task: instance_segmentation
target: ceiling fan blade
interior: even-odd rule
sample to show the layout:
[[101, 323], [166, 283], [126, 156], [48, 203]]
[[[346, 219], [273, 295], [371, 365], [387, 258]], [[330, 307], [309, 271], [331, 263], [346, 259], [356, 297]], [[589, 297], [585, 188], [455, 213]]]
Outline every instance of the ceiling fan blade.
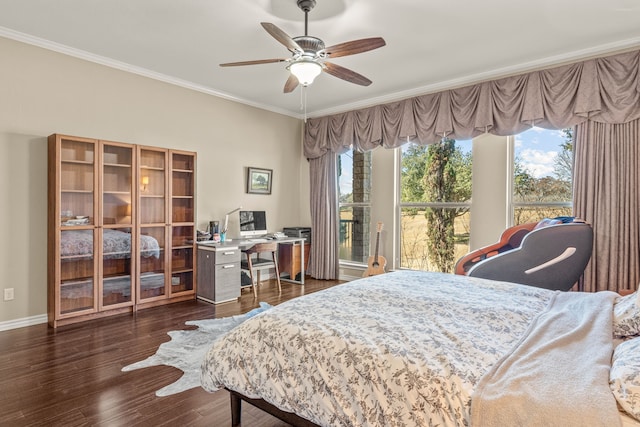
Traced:
[[284, 89], [284, 93], [289, 93], [293, 91], [298, 86], [299, 82], [297, 78], [292, 74], [290, 74], [285, 84]]
[[336, 77], [352, 83], [357, 84], [362, 86], [366, 86], [371, 85], [372, 81], [365, 77], [351, 70], [336, 64], [330, 63], [325, 61], [324, 64], [325, 66], [324, 71]]
[[259, 64], [274, 63], [285, 62], [288, 60], [286, 59], [266, 59], [262, 60], [256, 60], [246, 61], [218, 64], [222, 67], [236, 66], [253, 65]]
[[361, 39], [338, 44], [325, 48], [326, 55], [332, 58], [356, 54], [372, 50], [387, 45], [384, 39], [380, 37], [374, 37], [372, 38]]
[[278, 27], [271, 23], [262, 22], [261, 24], [266, 31], [273, 37], [282, 44], [289, 50], [293, 53], [298, 52], [302, 52], [303, 50], [291, 37]]

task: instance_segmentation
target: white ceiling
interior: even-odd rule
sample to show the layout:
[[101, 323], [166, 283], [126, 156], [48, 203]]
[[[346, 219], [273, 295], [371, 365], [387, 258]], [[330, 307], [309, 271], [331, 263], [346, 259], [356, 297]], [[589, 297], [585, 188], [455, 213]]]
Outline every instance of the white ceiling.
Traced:
[[[317, 5], [309, 15], [309, 34], [323, 39], [327, 46], [356, 39], [379, 36], [386, 40], [387, 46], [366, 53], [333, 59], [334, 63], [349, 68], [371, 79], [374, 83], [367, 87], [352, 84], [323, 73], [306, 91], [308, 117], [313, 117], [395, 100], [551, 65], [640, 46], [640, 0], [317, 0]], [[0, 36], [22, 41], [295, 117], [302, 117], [300, 87], [290, 94], [282, 93], [288, 72], [282, 63], [222, 68], [217, 64], [245, 60], [289, 57], [291, 53], [261, 27], [260, 22], [271, 22], [293, 37], [304, 34], [304, 15], [293, 0], [0, 0]]]

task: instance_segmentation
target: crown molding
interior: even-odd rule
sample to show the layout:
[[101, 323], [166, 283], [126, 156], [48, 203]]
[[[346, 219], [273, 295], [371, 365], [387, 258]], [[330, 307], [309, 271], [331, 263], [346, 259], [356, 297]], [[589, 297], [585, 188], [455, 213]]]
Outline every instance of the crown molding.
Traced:
[[0, 36], [17, 41], [87, 61], [152, 79], [184, 88], [236, 102], [257, 108], [292, 117], [302, 120], [302, 115], [298, 114], [293, 114], [289, 111], [237, 97], [227, 93], [170, 76], [126, 63], [54, 42], [31, 35], [6, 28], [0, 26]]
[[[326, 116], [388, 103], [436, 92], [479, 83], [480, 82], [584, 60], [595, 57], [618, 53], [640, 47], [640, 37], [638, 37], [553, 56], [512, 66], [495, 69], [471, 75], [381, 96], [322, 110], [307, 111], [306, 116], [310, 118]], [[304, 115], [242, 98], [214, 89], [143, 68], [37, 37], [0, 26], [0, 36], [112, 68], [221, 98], [264, 110], [303, 120]]]

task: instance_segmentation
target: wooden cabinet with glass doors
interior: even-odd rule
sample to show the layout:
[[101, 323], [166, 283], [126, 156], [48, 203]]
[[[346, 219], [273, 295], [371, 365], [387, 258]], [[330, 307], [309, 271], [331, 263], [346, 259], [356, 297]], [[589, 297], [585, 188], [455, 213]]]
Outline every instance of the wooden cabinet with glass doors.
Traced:
[[[191, 161], [180, 165], [180, 171], [190, 179], [172, 179], [172, 150], [141, 148], [135, 145], [53, 134], [49, 138], [48, 309], [49, 323], [53, 327], [141, 308], [195, 297], [195, 284], [193, 280], [193, 260], [195, 153], [178, 154]], [[179, 190], [181, 202], [173, 206], [172, 187]], [[190, 216], [186, 214], [185, 204], [190, 210]], [[179, 218], [179, 222], [173, 223], [173, 218]]]

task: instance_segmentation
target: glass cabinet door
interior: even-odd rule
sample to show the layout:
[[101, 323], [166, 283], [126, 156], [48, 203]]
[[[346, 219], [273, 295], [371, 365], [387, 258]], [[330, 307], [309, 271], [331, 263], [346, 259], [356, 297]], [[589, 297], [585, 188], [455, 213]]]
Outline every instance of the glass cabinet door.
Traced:
[[95, 208], [95, 195], [97, 182], [96, 167], [96, 142], [62, 138], [60, 142], [60, 179], [59, 183], [60, 199], [60, 253], [59, 266], [60, 276], [58, 302], [59, 315], [75, 313], [79, 311], [95, 311], [97, 307], [97, 296], [95, 292], [96, 264], [94, 253], [96, 249]]
[[166, 282], [165, 250], [166, 246], [166, 227], [161, 226], [141, 227], [139, 244], [140, 248], [139, 265], [140, 278], [139, 295], [139, 300], [142, 301], [167, 295]]
[[102, 278], [101, 307], [121, 304], [130, 305], [134, 302], [133, 293], [133, 274], [135, 262], [132, 241], [133, 212], [132, 212], [134, 146], [111, 143], [103, 143], [102, 148], [102, 250]]
[[192, 223], [194, 219], [194, 156], [177, 153], [172, 153], [172, 223]]
[[129, 146], [124, 146], [103, 144], [103, 164], [102, 187], [103, 198], [102, 207], [102, 225], [115, 224], [132, 224], [132, 215], [133, 165], [133, 147]]
[[159, 151], [147, 149], [140, 149], [139, 191], [140, 195], [140, 222], [143, 224], [165, 224], [167, 208], [166, 205], [166, 151]]
[[96, 182], [95, 164], [96, 152], [96, 144], [92, 142], [87, 142], [68, 139], [61, 139], [60, 191], [61, 201], [61, 226], [85, 226], [94, 224], [94, 211], [95, 207], [94, 198]]
[[131, 227], [111, 228], [102, 227], [102, 244], [103, 248], [102, 259], [102, 306], [109, 306], [113, 305], [133, 302], [133, 285], [132, 262], [133, 258], [132, 241], [132, 231]]
[[169, 293], [167, 282], [168, 276], [167, 267], [167, 232], [168, 228], [167, 205], [167, 171], [168, 165], [167, 150], [146, 148], [140, 148], [139, 155], [139, 201], [140, 232], [138, 245], [139, 249], [139, 302], [152, 299], [166, 298]]
[[194, 291], [194, 263], [195, 217], [194, 213], [195, 207], [195, 156], [191, 153], [175, 152], [171, 151], [171, 217], [172, 221], [171, 242], [171, 294]]
[[94, 289], [95, 279], [95, 263], [93, 254], [95, 247], [95, 229], [67, 229], [61, 230], [60, 280], [59, 297], [60, 311], [61, 315], [87, 310], [94, 310], [96, 306]]
[[171, 271], [171, 294], [182, 292], [194, 290], [193, 283], [193, 272], [194, 250], [193, 236], [194, 230], [194, 226], [172, 226], [172, 248]]

